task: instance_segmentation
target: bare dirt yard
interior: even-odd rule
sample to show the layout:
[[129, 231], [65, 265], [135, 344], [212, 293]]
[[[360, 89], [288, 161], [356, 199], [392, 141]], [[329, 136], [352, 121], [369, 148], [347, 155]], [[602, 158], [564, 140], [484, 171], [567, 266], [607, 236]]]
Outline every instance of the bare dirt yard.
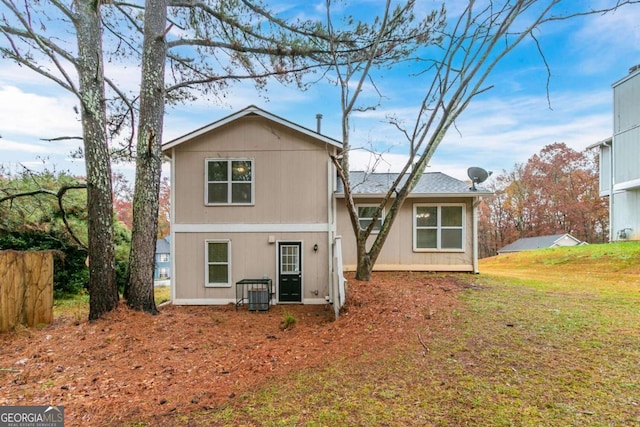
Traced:
[[[333, 357], [347, 358], [375, 348], [377, 352], [393, 351], [404, 339], [416, 340], [416, 331], [428, 324], [429, 334], [446, 334], [451, 313], [458, 304], [457, 293], [471, 282], [470, 275], [440, 275], [409, 273], [386, 273], [375, 275], [371, 282], [349, 281], [349, 299], [342, 316], [335, 322], [331, 306], [273, 305], [269, 312], [249, 312], [245, 306], [236, 311], [233, 305], [221, 307], [164, 306], [157, 317], [129, 310], [124, 305], [103, 319], [91, 323], [83, 319], [61, 316], [52, 324], [41, 328], [21, 329], [0, 335], [0, 405], [64, 405], [66, 426], [93, 426], [129, 424], [132, 420], [146, 420], [152, 424], [170, 424], [176, 415], [218, 408], [231, 400], [296, 371], [323, 366]], [[296, 324], [284, 330], [282, 323], [287, 313], [295, 316]], [[428, 345], [428, 335], [420, 338]]]

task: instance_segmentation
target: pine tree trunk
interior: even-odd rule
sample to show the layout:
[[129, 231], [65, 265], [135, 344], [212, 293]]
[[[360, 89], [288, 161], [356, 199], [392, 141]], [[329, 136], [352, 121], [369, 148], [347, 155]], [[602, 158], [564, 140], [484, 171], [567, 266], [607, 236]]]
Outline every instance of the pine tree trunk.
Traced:
[[164, 73], [167, 48], [164, 33], [166, 28], [167, 0], [146, 0], [145, 7], [144, 35], [140, 111], [139, 116], [135, 187], [133, 205], [133, 223], [128, 282], [125, 291], [125, 297], [129, 306], [134, 309], [141, 310], [154, 314], [158, 313], [154, 300], [153, 277], [155, 262], [155, 249], [157, 234], [157, 224], [159, 201], [159, 190], [162, 164], [161, 151], [165, 95], [164, 86]]
[[116, 307], [119, 299], [116, 278], [113, 227], [113, 208], [110, 160], [107, 143], [105, 101], [100, 12], [97, 3], [92, 0], [77, 1], [78, 20], [76, 21], [78, 42], [78, 71], [80, 83], [84, 149], [86, 158], [88, 221], [89, 287], [90, 303], [89, 320], [95, 320]]

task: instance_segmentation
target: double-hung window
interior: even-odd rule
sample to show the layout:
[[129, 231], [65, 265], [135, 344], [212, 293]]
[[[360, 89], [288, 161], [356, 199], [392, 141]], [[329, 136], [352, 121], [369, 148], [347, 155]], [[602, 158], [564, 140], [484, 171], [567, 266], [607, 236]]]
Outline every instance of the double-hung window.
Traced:
[[253, 160], [247, 159], [206, 159], [206, 168], [205, 205], [249, 205], [253, 204], [254, 196], [254, 187]]
[[231, 269], [231, 240], [207, 240], [205, 243], [205, 257], [206, 261], [205, 282], [205, 287], [227, 287], [231, 286], [231, 281], [230, 277]]
[[465, 204], [414, 204], [413, 209], [413, 223], [414, 234], [413, 239], [415, 251], [463, 251], [464, 245]]
[[[361, 229], [365, 230], [373, 220], [374, 213], [378, 207], [377, 205], [358, 205], [357, 207], [359, 223]], [[384, 209], [383, 209], [373, 228], [372, 233], [378, 233], [380, 230], [383, 222], [384, 216]]]

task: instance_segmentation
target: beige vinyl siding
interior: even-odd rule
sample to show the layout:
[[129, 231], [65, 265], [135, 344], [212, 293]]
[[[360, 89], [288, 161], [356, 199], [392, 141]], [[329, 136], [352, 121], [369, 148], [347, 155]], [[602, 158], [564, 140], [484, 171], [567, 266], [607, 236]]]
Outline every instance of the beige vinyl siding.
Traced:
[[[291, 223], [327, 223], [327, 164], [329, 160], [327, 147], [308, 137], [259, 117], [247, 117], [217, 129], [213, 133], [205, 135], [176, 147], [174, 154], [174, 168], [178, 178], [175, 184], [175, 224], [240, 223], [286, 224]], [[205, 159], [253, 159], [254, 204], [247, 206], [205, 206]]]
[[[417, 199], [410, 198], [403, 204], [374, 268], [379, 271], [385, 270], [460, 271], [473, 271], [473, 210], [471, 200], [462, 198], [423, 198]], [[426, 252], [413, 250], [413, 204], [465, 204], [464, 245], [463, 251], [432, 251]], [[343, 255], [345, 270], [354, 270], [356, 265], [356, 244], [349, 218], [345, 207], [343, 199], [337, 199], [337, 226], [338, 234], [342, 236]], [[372, 200], [356, 200], [356, 204], [370, 204]], [[373, 234], [370, 238], [370, 243], [377, 237]]]
[[[320, 299], [324, 300], [329, 291], [329, 272], [327, 267], [328, 249], [328, 233], [174, 233], [174, 245], [176, 253], [180, 254], [173, 276], [175, 299], [178, 304], [188, 302], [193, 304], [195, 299], [204, 303], [227, 303], [235, 301], [235, 283], [241, 279], [269, 277], [274, 281], [274, 288], [277, 292], [277, 242], [302, 241], [303, 279], [303, 302]], [[229, 241], [231, 248], [231, 270], [229, 287], [206, 287], [205, 241]], [[318, 251], [313, 250], [314, 244], [318, 244]]]

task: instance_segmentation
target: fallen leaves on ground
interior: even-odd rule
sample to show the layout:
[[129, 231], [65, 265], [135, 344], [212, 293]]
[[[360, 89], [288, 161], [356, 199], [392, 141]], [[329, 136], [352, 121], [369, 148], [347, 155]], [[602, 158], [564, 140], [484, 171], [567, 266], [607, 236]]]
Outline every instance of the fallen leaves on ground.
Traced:
[[[446, 319], [457, 304], [456, 291], [465, 286], [458, 276], [410, 273], [379, 273], [369, 282], [359, 282], [349, 278], [349, 296], [343, 315], [334, 322], [332, 306], [274, 305], [266, 312], [249, 312], [245, 306], [236, 311], [235, 306], [163, 306], [157, 316], [129, 310], [123, 305], [95, 323], [63, 317], [40, 329], [22, 329], [0, 335], [0, 405], [64, 405], [66, 426], [121, 424], [131, 420], [213, 409], [243, 393], [249, 393], [267, 381], [274, 381], [292, 372], [323, 365], [332, 357], [351, 357], [374, 348], [381, 352], [392, 351], [395, 344], [405, 339], [419, 340], [428, 351], [428, 336], [416, 336], [416, 327], [435, 318], [429, 327], [430, 335], [446, 328]], [[295, 326], [282, 330], [282, 322], [286, 313], [296, 316]]]

